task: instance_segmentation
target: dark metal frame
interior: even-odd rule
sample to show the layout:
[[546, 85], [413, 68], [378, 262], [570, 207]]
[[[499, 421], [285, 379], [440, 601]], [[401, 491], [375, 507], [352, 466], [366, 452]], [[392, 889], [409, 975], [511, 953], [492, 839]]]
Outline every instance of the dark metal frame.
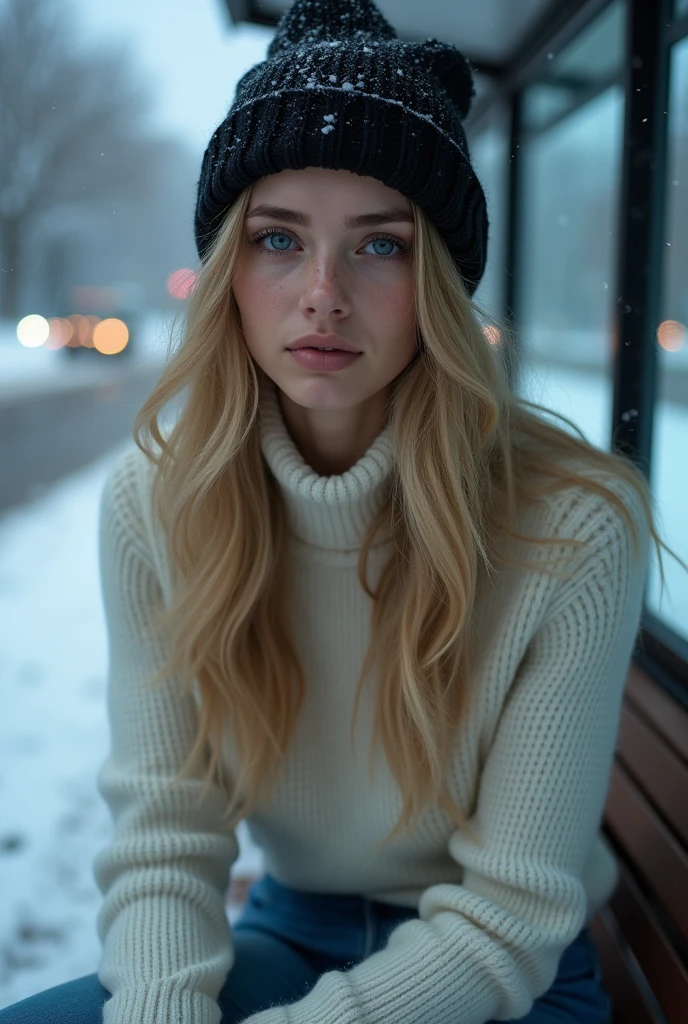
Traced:
[[[616, 334], [618, 344], [613, 365], [613, 408], [610, 429], [613, 448], [628, 457], [649, 477], [657, 372], [655, 329], [660, 311], [666, 176], [670, 47], [688, 33], [688, 17], [672, 21], [673, 0], [627, 0], [625, 65], [619, 79], [626, 93], [618, 242]], [[521, 172], [520, 151], [525, 137], [522, 120], [522, 91], [546, 70], [548, 52], [560, 50], [601, 13], [612, 0], [554, 0], [531, 29], [525, 41], [503, 66], [474, 59], [466, 53], [476, 71], [490, 77], [494, 88], [473, 106], [470, 131], [476, 136], [495, 102], [507, 107], [510, 115], [510, 155], [507, 204], [508, 213], [504, 315], [513, 322], [518, 335], [518, 219]], [[657, 617], [644, 610], [635, 660], [673, 697], [688, 709], [688, 644]], [[261, 10], [260, 0], [224, 0], [233, 20], [275, 26], [277, 19]]]

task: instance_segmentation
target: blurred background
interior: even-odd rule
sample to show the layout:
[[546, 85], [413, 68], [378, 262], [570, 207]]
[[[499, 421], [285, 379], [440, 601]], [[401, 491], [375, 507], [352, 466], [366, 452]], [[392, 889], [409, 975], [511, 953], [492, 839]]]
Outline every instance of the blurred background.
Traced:
[[[204, 148], [232, 102], [235, 84], [247, 69], [263, 59], [287, 0], [123, 0], [107, 5], [81, 0], [0, 0], [0, 1008], [46, 988], [97, 970], [100, 952], [94, 921], [100, 898], [91, 875], [92, 860], [112, 834], [109, 815], [95, 789], [95, 775], [109, 747], [105, 702], [107, 650], [97, 565], [97, 510], [104, 477], [123, 446], [130, 446], [134, 416], [161, 372], [171, 327], [180, 320], [198, 268], [192, 228], [196, 188]], [[377, 0], [402, 39], [436, 37], [456, 44], [476, 67], [476, 96], [466, 125], [471, 155], [487, 197], [490, 229], [487, 271], [474, 297], [478, 303], [514, 320], [519, 341], [510, 366], [513, 387], [524, 397], [570, 417], [594, 445], [607, 449], [615, 443], [648, 472], [663, 538], [687, 561], [688, 550], [688, 0], [569, 0], [526, 0], [510, 6], [495, 0]], [[688, 709], [688, 575], [666, 556], [666, 589], [662, 601], [654, 552], [643, 615], [643, 667], [682, 709]], [[235, 919], [243, 880], [261, 869], [261, 858], [242, 826], [227, 913]]]

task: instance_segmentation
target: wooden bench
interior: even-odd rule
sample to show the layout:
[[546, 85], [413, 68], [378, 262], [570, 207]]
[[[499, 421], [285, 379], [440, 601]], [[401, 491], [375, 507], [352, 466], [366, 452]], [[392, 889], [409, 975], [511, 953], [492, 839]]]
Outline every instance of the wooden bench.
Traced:
[[686, 1024], [688, 1020], [688, 713], [633, 660], [627, 678], [609, 792], [603, 819], [603, 830], [620, 863], [620, 881], [608, 904], [594, 917], [589, 930], [600, 954], [604, 984], [614, 1004], [613, 1024]]
[[[605, 986], [614, 1004], [613, 1024], [688, 1024], [688, 713], [639, 666], [632, 661], [627, 680], [603, 829], [620, 865], [620, 881], [609, 903], [593, 919], [589, 929], [600, 955]], [[254, 877], [245, 876], [232, 879], [227, 902], [241, 907]]]

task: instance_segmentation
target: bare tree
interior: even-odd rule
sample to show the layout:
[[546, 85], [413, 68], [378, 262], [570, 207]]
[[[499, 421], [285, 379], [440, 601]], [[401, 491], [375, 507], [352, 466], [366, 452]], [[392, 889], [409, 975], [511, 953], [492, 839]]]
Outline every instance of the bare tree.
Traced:
[[0, 8], [0, 240], [3, 248], [0, 269], [0, 317], [17, 317], [23, 274], [29, 273], [23, 258], [29, 238], [54, 213], [84, 212], [112, 199], [127, 199], [154, 194], [155, 160], [148, 159], [156, 140], [150, 139], [144, 123], [150, 104], [149, 92], [137, 81], [124, 45], [104, 51], [77, 49], [72, 12], [56, 0], [6, 0]]

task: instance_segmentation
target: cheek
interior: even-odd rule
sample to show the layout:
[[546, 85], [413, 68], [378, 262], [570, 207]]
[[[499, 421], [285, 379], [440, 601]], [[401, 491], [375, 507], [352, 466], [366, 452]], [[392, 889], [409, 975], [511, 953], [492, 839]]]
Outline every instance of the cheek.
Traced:
[[237, 275], [233, 284], [233, 291], [244, 322], [254, 321], [259, 323], [281, 313], [289, 299], [288, 293], [271, 281], [265, 279], [258, 275], [249, 274], [244, 272]]
[[379, 291], [375, 296], [374, 307], [378, 316], [384, 318], [386, 322], [400, 326], [406, 324], [410, 325], [414, 324], [415, 314], [414, 289], [412, 283], [394, 288], [390, 288]]

